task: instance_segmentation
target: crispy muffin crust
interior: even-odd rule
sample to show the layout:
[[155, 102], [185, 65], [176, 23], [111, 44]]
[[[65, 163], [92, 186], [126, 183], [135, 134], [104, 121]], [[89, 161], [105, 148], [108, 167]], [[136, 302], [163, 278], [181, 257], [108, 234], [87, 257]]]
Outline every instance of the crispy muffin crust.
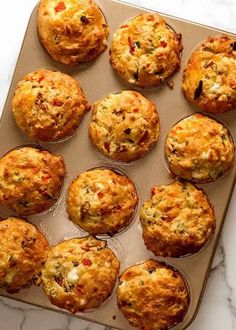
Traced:
[[62, 157], [53, 154], [47, 151], [29, 147], [23, 147], [10, 151], [0, 159], [0, 204], [1, 204], [16, 212], [20, 215], [29, 215], [45, 211], [53, 205], [59, 196], [66, 172], [65, 165]]
[[84, 113], [90, 109], [90, 107], [80, 86], [79, 82], [64, 73], [41, 69], [28, 74], [19, 83], [12, 102], [12, 109], [15, 120], [19, 128], [34, 140], [45, 141], [55, 141], [72, 135], [78, 126]]
[[107, 246], [106, 241], [98, 240], [90, 236], [91, 237], [77, 238], [65, 241], [51, 248], [48, 255], [42, 274], [43, 287], [52, 304], [69, 311], [74, 314], [88, 309], [99, 307], [107, 298], [111, 294], [114, 287], [119, 270], [120, 263], [116, 256]]
[[178, 323], [182, 321], [189, 307], [189, 293], [185, 283], [179, 272], [164, 264], [150, 259], [143, 263], [130, 267], [123, 272], [119, 279], [119, 284], [117, 290], [117, 297], [118, 305], [121, 311], [128, 320], [131, 325], [140, 329], [141, 330], [166, 330]]
[[41, 232], [34, 226], [21, 219], [12, 217], [0, 221], [0, 234], [1, 238], [0, 243], [0, 287], [4, 287], [9, 293], [16, 293], [22, 288], [27, 287], [34, 283], [38, 285], [41, 283], [40, 276], [42, 268], [46, 258], [49, 247], [47, 240]]
[[185, 97], [205, 111], [215, 113], [222, 113], [236, 108], [236, 39], [232, 39], [226, 36], [217, 36], [215, 37], [210, 37], [193, 52], [184, 71], [182, 87]]
[[166, 156], [170, 170], [176, 176], [190, 181], [202, 183], [214, 181], [225, 173], [230, 167], [233, 161], [234, 155], [234, 145], [229, 132], [222, 124], [213, 119], [198, 113], [190, 116], [182, 120], [172, 127], [167, 137], [165, 149]]
[[180, 55], [182, 50], [181, 35], [174, 32], [166, 23], [162, 17], [157, 14], [152, 13], [148, 14], [141, 14], [124, 23], [116, 32], [113, 37], [112, 45], [110, 51], [110, 60], [111, 64], [120, 77], [126, 82], [132, 85], [143, 87], [148, 87], [160, 85], [164, 81], [170, 77], [179, 70], [181, 61]]
[[205, 194], [202, 190], [197, 189], [192, 183], [176, 181], [168, 185], [164, 185], [152, 188], [152, 198], [144, 203], [141, 210], [140, 217], [143, 229], [143, 237], [146, 247], [153, 252], [156, 256], [171, 257], [177, 257], [197, 252], [202, 248], [214, 233], [215, 229], [215, 222], [214, 211]]
[[73, 66], [81, 63], [95, 60], [100, 54], [106, 50], [107, 46], [106, 40], [108, 36], [109, 30], [104, 16], [97, 5], [93, 0], [41, 0], [40, 3], [38, 15], [38, 28], [40, 40], [52, 58], [57, 61], [69, 66]]
[[138, 199], [135, 187], [132, 181], [124, 175], [122, 175], [108, 169], [93, 169], [79, 175], [72, 183], [69, 189], [67, 203], [67, 210], [69, 217], [72, 221], [83, 229], [91, 234], [107, 234], [112, 235], [119, 231], [122, 228], [128, 225], [132, 219], [138, 200]]
[[89, 135], [92, 142], [103, 154], [112, 159], [123, 161], [132, 161], [142, 157], [154, 146], [158, 139], [160, 131], [159, 118], [155, 104], [137, 92], [128, 90], [118, 93], [110, 94], [106, 97], [96, 102], [93, 107], [92, 115], [89, 126]]

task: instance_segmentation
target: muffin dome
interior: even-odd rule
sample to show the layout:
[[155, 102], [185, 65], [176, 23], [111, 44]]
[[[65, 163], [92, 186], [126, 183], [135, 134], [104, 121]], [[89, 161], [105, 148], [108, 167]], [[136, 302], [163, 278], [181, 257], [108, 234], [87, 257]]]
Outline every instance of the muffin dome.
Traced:
[[48, 255], [42, 274], [43, 287], [52, 304], [65, 309], [73, 313], [80, 312], [89, 309], [99, 307], [107, 298], [111, 294], [114, 287], [119, 270], [119, 261], [113, 252], [107, 247], [107, 243], [96, 239], [92, 237], [86, 237], [84, 238], [76, 238], [65, 241], [51, 248]]
[[189, 307], [189, 296], [188, 289], [181, 275], [175, 270], [165, 264], [150, 259], [143, 263], [129, 267], [121, 275], [119, 279], [119, 284], [117, 290], [117, 299], [119, 308], [131, 325], [142, 330], [166, 330], [182, 321]]
[[89, 127], [89, 135], [93, 144], [105, 155], [114, 160], [127, 161], [132, 161], [142, 157], [154, 146], [158, 139], [160, 130], [159, 119], [158, 113], [154, 104], [139, 93], [134, 91], [121, 91], [123, 92], [109, 94], [108, 96], [94, 103], [93, 111]]
[[192, 54], [184, 71], [183, 82], [182, 86], [184, 94], [188, 100], [194, 103], [206, 112], [218, 113], [222, 113], [236, 108], [236, 39], [233, 39], [226, 36], [216, 36], [214, 37], [210, 37], [199, 46]]
[[140, 216], [143, 229], [143, 238], [147, 248], [153, 252], [157, 256], [162, 256], [177, 257], [197, 252], [202, 248], [214, 233], [215, 229], [215, 221], [213, 208], [208, 201], [206, 196], [203, 191], [198, 189], [192, 183], [176, 181], [168, 185], [159, 186], [152, 188], [152, 198], [144, 203], [142, 207]]
[[57, 61], [66, 65], [71, 66], [81, 63], [95, 60], [100, 54], [106, 50], [107, 46], [106, 40], [108, 36], [108, 27], [105, 18], [96, 3], [92, 0], [41, 0], [40, 2], [38, 16], [38, 29], [40, 40], [52, 58]]
[[19, 83], [14, 96], [12, 104], [14, 117], [19, 128], [29, 136], [32, 140], [47, 141], [55, 141], [72, 135], [78, 126], [83, 115], [90, 107], [84, 95], [79, 83], [71, 77], [63, 73], [46, 70], [37, 70], [25, 76]]
[[148, 87], [160, 85], [164, 81], [173, 75], [180, 67], [181, 60], [180, 56], [182, 50], [181, 35], [174, 32], [166, 23], [162, 17], [154, 13], [148, 14], [141, 14], [124, 23], [116, 32], [113, 37], [112, 45], [110, 51], [110, 58], [111, 64], [120, 77], [126, 82], [132, 85], [143, 87]]
[[165, 149], [167, 161], [171, 172], [176, 176], [188, 180], [201, 183], [210, 182], [215, 180], [224, 174], [230, 167], [233, 161], [234, 155], [234, 145], [228, 130], [220, 123], [209, 117], [199, 114], [194, 114], [182, 120], [172, 127], [167, 137]]
[[12, 150], [0, 159], [0, 204], [1, 204], [16, 212], [20, 215], [30, 215], [44, 211], [50, 208], [55, 202], [59, 196], [66, 171], [63, 158], [46, 151], [30, 147], [20, 147], [22, 148]]
[[41, 282], [40, 277], [42, 268], [46, 258], [49, 247], [48, 242], [41, 232], [36, 229], [36, 227], [25, 221], [11, 216], [10, 218], [0, 221], [0, 233], [1, 237], [0, 244], [0, 287], [4, 287], [9, 293], [16, 293], [22, 288], [30, 286], [33, 283], [38, 285]]
[[94, 169], [80, 174], [72, 183], [69, 189], [67, 203], [67, 210], [69, 217], [72, 221], [83, 229], [91, 234], [107, 234], [112, 235], [129, 224], [132, 219], [138, 199], [135, 187], [131, 180], [125, 176], [108, 169], [103, 168], [99, 169]]

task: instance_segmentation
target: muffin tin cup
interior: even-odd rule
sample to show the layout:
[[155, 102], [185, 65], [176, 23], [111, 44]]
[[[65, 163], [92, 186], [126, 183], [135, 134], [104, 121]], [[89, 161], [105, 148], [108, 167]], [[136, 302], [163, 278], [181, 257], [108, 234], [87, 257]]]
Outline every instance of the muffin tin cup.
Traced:
[[[64, 157], [67, 173], [61, 195], [55, 206], [46, 213], [28, 217], [29, 221], [36, 225], [47, 237], [52, 246], [68, 238], [86, 236], [87, 234], [74, 225], [68, 218], [66, 210], [66, 198], [69, 185], [78, 174], [94, 167], [104, 166], [115, 169], [131, 178], [135, 185], [138, 192], [139, 206], [132, 222], [127, 228], [115, 236], [105, 238], [109, 246], [120, 259], [121, 263], [120, 273], [130, 266], [144, 261], [150, 258], [165, 262], [179, 271], [185, 279], [189, 287], [191, 300], [188, 311], [182, 323], [176, 325], [171, 329], [178, 330], [184, 329], [192, 322], [198, 311], [217, 245], [236, 178], [236, 158], [228, 172], [214, 182], [197, 185], [204, 190], [214, 207], [216, 220], [216, 230], [214, 235], [206, 245], [198, 253], [181, 258], [163, 258], [154, 257], [152, 253], [146, 249], [140, 232], [139, 210], [144, 201], [149, 200], [151, 188], [156, 185], [169, 184], [173, 179], [166, 167], [164, 153], [165, 139], [170, 129], [176, 122], [200, 110], [185, 99], [181, 89], [183, 70], [191, 51], [209, 36], [221, 35], [222, 31], [179, 19], [166, 15], [162, 15], [169, 25], [183, 36], [182, 67], [171, 79], [174, 84], [173, 90], [166, 86], [141, 90], [141, 93], [156, 104], [161, 122], [161, 129], [158, 143], [145, 157], [127, 164], [107, 159], [95, 150], [88, 137], [88, 126], [90, 115], [86, 113], [74, 135], [67, 140], [55, 143], [40, 143], [40, 147]], [[98, 4], [106, 17], [110, 30], [108, 41], [109, 48], [99, 56], [97, 60], [84, 67], [68, 67], [52, 60], [42, 48], [37, 33], [37, 6], [33, 11], [29, 23], [11, 85], [0, 124], [0, 157], [16, 147], [35, 143], [20, 131], [15, 124], [11, 111], [11, 102], [18, 83], [26, 74], [42, 67], [47, 67], [67, 73], [79, 81], [84, 92], [90, 104], [100, 99], [111, 92], [130, 89], [140, 90], [126, 85], [116, 75], [109, 62], [109, 49], [113, 34], [122, 23], [138, 14], [151, 11], [117, 1], [107, 0], [98, 0]], [[111, 296], [100, 308], [82, 313], [78, 313], [75, 317], [81, 318], [116, 328], [126, 330], [133, 329], [117, 307], [115, 289]], [[5, 290], [0, 289], [0, 295], [62, 313], [68, 315], [69, 313], [52, 305], [44, 293], [42, 287], [32, 287], [13, 295], [8, 294]], [[236, 141], [236, 124], [235, 113], [232, 111], [218, 116], [210, 116], [216, 118], [226, 126], [232, 134], [232, 138]], [[12, 213], [0, 206], [0, 215], [3, 219]]]

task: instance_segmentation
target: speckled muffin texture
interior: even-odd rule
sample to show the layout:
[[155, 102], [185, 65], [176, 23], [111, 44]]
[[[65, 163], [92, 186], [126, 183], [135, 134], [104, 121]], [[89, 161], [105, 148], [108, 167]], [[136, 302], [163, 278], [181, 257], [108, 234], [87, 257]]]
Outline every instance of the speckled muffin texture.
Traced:
[[94, 103], [92, 115], [89, 126], [89, 135], [92, 142], [103, 154], [112, 159], [126, 162], [135, 160], [142, 157], [154, 146], [158, 139], [160, 131], [159, 118], [155, 104], [150, 101], [139, 93], [134, 91], [127, 90], [119, 93], [113, 93]]
[[220, 123], [209, 117], [199, 114], [194, 114], [182, 120], [172, 127], [167, 137], [165, 149], [167, 161], [172, 174], [178, 177], [195, 182], [204, 183], [214, 181], [225, 173], [230, 167], [233, 161], [234, 155], [234, 145], [228, 130]]
[[16, 90], [12, 103], [12, 109], [15, 120], [19, 128], [29, 136], [32, 140], [47, 141], [56, 141], [72, 135], [79, 124], [83, 115], [90, 107], [80, 86], [79, 82], [64, 73], [41, 69], [28, 74], [20, 81]]
[[189, 307], [189, 295], [187, 287], [179, 272], [164, 264], [150, 259], [143, 263], [129, 267], [121, 275], [119, 279], [119, 284], [117, 290], [117, 297], [118, 305], [121, 311], [128, 320], [131, 325], [140, 329], [141, 330], [166, 330], [178, 323], [182, 321]]
[[69, 189], [67, 203], [67, 210], [69, 217], [72, 221], [83, 229], [91, 234], [107, 234], [112, 235], [129, 224], [132, 219], [138, 199], [135, 187], [131, 180], [126, 176], [104, 168], [99, 169], [94, 169], [80, 174], [72, 183]]
[[126, 82], [132, 85], [143, 87], [157, 86], [177, 72], [180, 67], [182, 46], [181, 39], [181, 35], [174, 32], [166, 23], [162, 17], [157, 14], [151, 13], [149, 14], [141, 14], [124, 23], [114, 34], [110, 52], [110, 58], [111, 64], [121, 78]]
[[106, 50], [107, 46], [106, 40], [108, 36], [109, 30], [104, 16], [97, 5], [93, 0], [41, 0], [40, 3], [38, 15], [38, 28], [40, 40], [51, 56], [55, 60], [69, 66], [73, 66], [81, 63], [95, 60], [100, 54]]
[[168, 185], [157, 186], [152, 188], [152, 195], [151, 199], [145, 202], [142, 207], [140, 215], [143, 231], [143, 237], [146, 247], [157, 256], [172, 257], [177, 257], [194, 253], [200, 250], [214, 233], [215, 229], [215, 222], [214, 211], [205, 194], [202, 190], [197, 189], [192, 183], [176, 181]]
[[29, 147], [21, 147], [21, 148], [13, 150], [8, 153], [0, 159], [0, 203], [20, 215], [30, 215], [44, 211], [50, 208], [55, 202], [59, 196], [66, 171], [63, 159], [62, 157], [51, 153], [47, 151]]
[[193, 52], [185, 69], [184, 72], [182, 88], [187, 99], [197, 105], [206, 112], [218, 113], [222, 113], [236, 108], [236, 39], [233, 39], [226, 36], [218, 36], [214, 37], [210, 37], [204, 42]]
[[69, 311], [74, 314], [89, 309], [99, 307], [111, 294], [114, 287], [119, 270], [120, 263], [118, 259], [112, 251], [107, 246], [106, 241], [101, 241], [90, 236], [83, 238], [76, 238], [62, 242], [58, 245], [51, 248], [48, 255], [42, 274], [43, 287], [52, 304]]
[[41, 232], [36, 229], [36, 227], [25, 221], [18, 218], [11, 217], [4, 220], [0, 220], [0, 234], [1, 238], [0, 243], [0, 286], [6, 289], [10, 293], [16, 293], [22, 288], [27, 287], [34, 283], [38, 285], [41, 283], [40, 277], [42, 268], [46, 259], [47, 254], [49, 247], [48, 242]]

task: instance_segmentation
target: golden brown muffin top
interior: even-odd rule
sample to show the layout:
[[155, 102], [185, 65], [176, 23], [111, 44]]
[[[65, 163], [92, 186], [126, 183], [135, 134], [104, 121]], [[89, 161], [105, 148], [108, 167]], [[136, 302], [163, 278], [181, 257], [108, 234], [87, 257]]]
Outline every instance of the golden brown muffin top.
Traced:
[[103, 168], [99, 169], [94, 169], [80, 174], [72, 183], [69, 189], [67, 203], [67, 211], [70, 218], [73, 222], [91, 234], [106, 234], [113, 235], [122, 228], [128, 225], [132, 219], [138, 200], [136, 190], [134, 185], [130, 179], [124, 175], [120, 174], [108, 169]]
[[108, 36], [109, 30], [105, 19], [101, 11], [97, 5], [93, 0], [41, 0], [40, 3], [38, 15], [38, 27], [40, 39], [50, 55], [57, 61], [70, 66], [76, 65], [83, 62], [87, 62], [96, 59], [102, 52], [106, 50], [107, 46], [106, 40]]
[[158, 85], [174, 74], [179, 69], [181, 60], [180, 55], [182, 50], [181, 35], [176, 33], [169, 27], [161, 16], [153, 13], [141, 14], [125, 22], [116, 32], [113, 37], [112, 45], [110, 51], [110, 59], [113, 67], [121, 77], [122, 79], [130, 84], [142, 87], [154, 86]]
[[124, 315], [128, 320], [132, 326], [136, 327], [142, 330], [166, 330], [178, 323], [182, 321], [189, 307], [189, 293], [185, 283], [179, 272], [164, 264], [150, 259], [143, 263], [130, 267], [123, 272], [119, 279], [119, 283], [117, 290], [118, 305]]
[[176, 257], [196, 252], [204, 245], [213, 234], [215, 229], [215, 222], [214, 211], [205, 194], [202, 190], [196, 188], [192, 183], [176, 181], [168, 185], [157, 186], [152, 188], [152, 195], [151, 199], [145, 202], [142, 207], [140, 215], [143, 231], [143, 237], [148, 249], [152, 250], [156, 256], [165, 256]]
[[213, 181], [223, 175], [230, 167], [233, 161], [234, 155], [234, 145], [228, 130], [222, 124], [211, 118], [198, 113], [190, 116], [182, 120], [172, 127], [166, 139], [166, 155], [169, 167], [172, 173], [177, 176], [191, 181], [203, 183]]
[[14, 117], [19, 128], [34, 140], [47, 141], [55, 141], [72, 135], [75, 130], [78, 126], [83, 115], [90, 107], [85, 97], [78, 81], [63, 73], [42, 69], [27, 74], [19, 83], [12, 102]]
[[227, 111], [236, 108], [236, 40], [227, 36], [218, 36], [214, 37], [210, 37], [199, 46], [192, 54], [184, 71], [183, 82], [182, 88], [186, 97], [192, 102], [196, 104], [205, 111], [219, 113]]
[[112, 93], [95, 103], [93, 107], [93, 111], [89, 127], [89, 135], [94, 145], [105, 155], [112, 159], [124, 161], [131, 161], [139, 158], [145, 155], [154, 145], [157, 141], [160, 133], [159, 117], [155, 104], [137, 92], [128, 90], [117, 93]]
[[0, 220], [0, 234], [1, 238], [0, 243], [0, 286], [5, 288], [10, 293], [14, 293], [18, 291], [22, 288], [30, 285], [34, 283], [38, 285], [41, 283], [40, 276], [42, 268], [46, 258], [49, 247], [47, 240], [40, 231], [38, 231], [36, 227], [19, 218], [10, 217], [4, 220]]
[[42, 278], [44, 289], [52, 303], [73, 313], [87, 309], [99, 307], [102, 302], [111, 294], [116, 281], [116, 277], [119, 271], [119, 261], [113, 252], [107, 246], [106, 241], [101, 241], [89, 236], [89, 237], [69, 239], [51, 248], [42, 273]]
[[60, 193], [64, 177], [66, 173], [65, 165], [62, 157], [53, 154], [47, 151], [29, 147], [22, 147], [9, 152], [0, 159], [0, 203], [21, 215], [30, 215], [44, 211], [54, 204]]

